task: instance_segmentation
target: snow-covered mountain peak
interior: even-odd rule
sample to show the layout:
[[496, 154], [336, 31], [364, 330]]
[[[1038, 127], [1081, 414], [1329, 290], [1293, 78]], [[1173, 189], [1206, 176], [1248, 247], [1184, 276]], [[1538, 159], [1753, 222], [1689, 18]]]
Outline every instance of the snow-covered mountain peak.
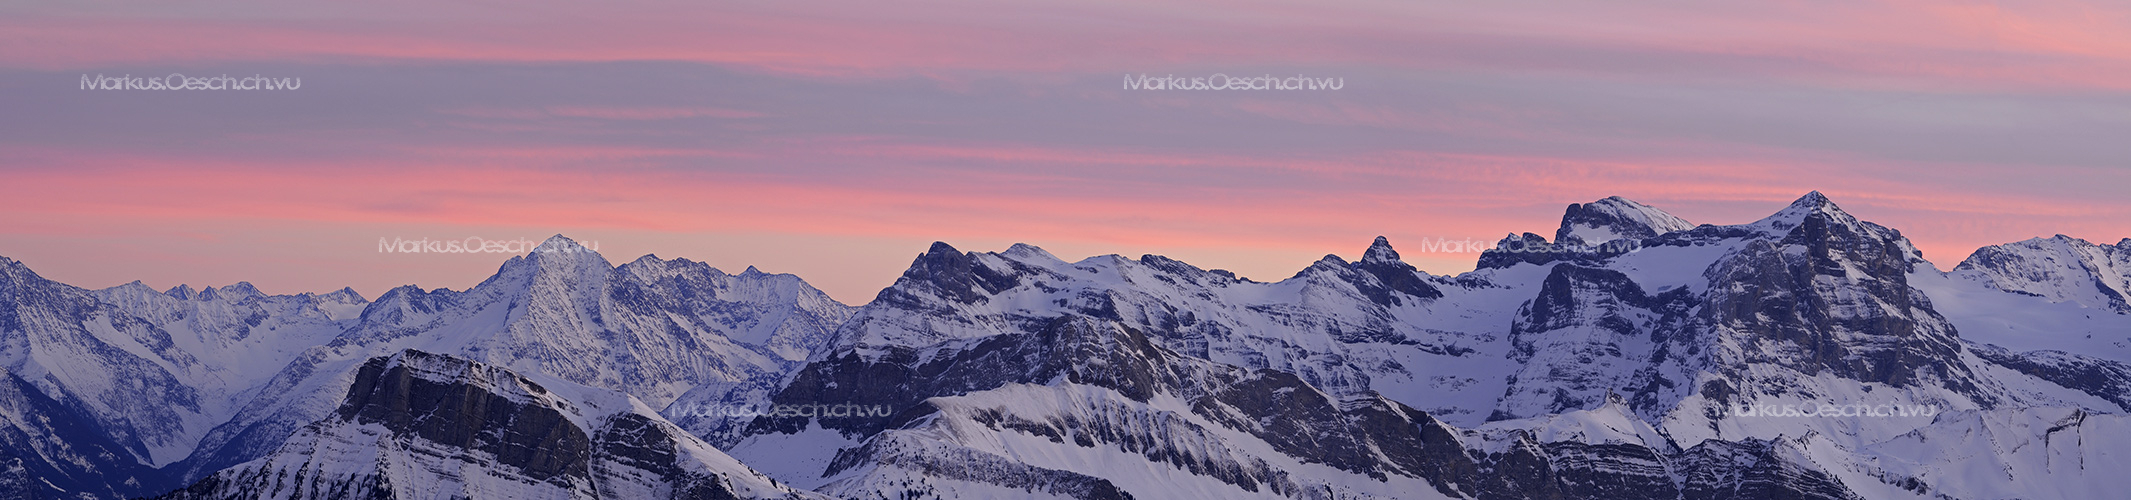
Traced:
[[186, 284], [181, 284], [170, 288], [162, 293], [166, 295], [181, 300], [190, 300], [197, 295], [197, 291]]
[[1366, 263], [1391, 262], [1400, 260], [1400, 256], [1393, 248], [1385, 236], [1376, 236], [1371, 245], [1364, 253], [1361, 262]]
[[2012, 293], [2041, 297], [2051, 302], [2072, 302], [2084, 307], [2131, 314], [2131, 252], [2131, 238], [2114, 245], [2099, 245], [2080, 239], [2060, 234], [2050, 238], [2038, 238], [1980, 248], [1957, 266], [1952, 274], [1983, 283], [1988, 287]]
[[12, 283], [18, 286], [25, 284], [42, 282], [46, 280], [27, 266], [15, 260], [0, 256], [0, 285]]
[[1336, 254], [1327, 254], [1317, 261], [1313, 262], [1310, 267], [1306, 268], [1302, 271], [1298, 272], [1297, 277], [1305, 276], [1314, 270], [1325, 269], [1341, 269], [1350, 267], [1352, 264]]
[[0, 279], [4, 279], [8, 281], [21, 281], [25, 278], [42, 279], [33, 271], [25, 265], [18, 261], [8, 258], [4, 256], [0, 256]]
[[135, 280], [112, 288], [112, 290], [123, 290], [132, 293], [140, 293], [144, 292], [150, 294], [160, 293], [139, 280]]
[[316, 297], [320, 302], [343, 304], [348, 303], [360, 303], [368, 301], [361, 294], [350, 287], [345, 287], [335, 291], [317, 295]]
[[612, 267], [610, 263], [595, 250], [588, 248], [565, 236], [558, 234], [546, 240], [528, 254], [527, 258], [540, 261], [545, 265], [550, 263], [583, 266], [596, 262], [601, 266]]
[[201, 290], [196, 298], [200, 300], [234, 302], [240, 302], [245, 300], [262, 298], [267, 295], [248, 282], [242, 281], [222, 287], [208, 287]]
[[1063, 260], [1037, 246], [1024, 243], [1016, 243], [1003, 253], [1004, 256], [1018, 260], [1045, 263], [1065, 264]]
[[1555, 237], [1556, 243], [1594, 245], [1618, 239], [1643, 239], [1674, 231], [1693, 229], [1694, 224], [1660, 209], [1617, 196], [1582, 204], [1571, 204], [1567, 207]]
[[1817, 191], [1812, 191], [1794, 201], [1783, 209], [1769, 216], [1747, 225], [1751, 227], [1763, 228], [1778, 236], [1805, 223], [1809, 219], [1818, 217], [1847, 226], [1859, 225], [1860, 221], [1840, 208], [1833, 201]]
[[498, 273], [476, 288], [493, 288], [499, 285], [506, 289], [523, 288], [529, 296], [573, 297], [591, 301], [608, 274], [614, 266], [596, 251], [589, 249], [562, 235], [557, 235], [550, 238], [526, 255], [512, 258], [500, 267]]
[[937, 295], [958, 303], [969, 304], [985, 301], [988, 295], [1014, 286], [1013, 277], [993, 269], [985, 260], [1002, 260], [998, 259], [980, 259], [978, 254], [965, 253], [944, 242], [934, 242], [925, 253], [920, 255], [897, 281], [896, 285], [882, 291], [882, 298], [905, 287], [924, 293]]

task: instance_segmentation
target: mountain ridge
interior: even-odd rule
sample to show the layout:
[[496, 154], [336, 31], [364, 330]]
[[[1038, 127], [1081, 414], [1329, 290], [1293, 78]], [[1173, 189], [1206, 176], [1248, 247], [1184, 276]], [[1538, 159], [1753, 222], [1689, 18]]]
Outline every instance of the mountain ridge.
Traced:
[[[1816, 191], [1757, 221], [1732, 225], [1695, 224], [1620, 196], [1569, 206], [1553, 239], [1525, 232], [1482, 254], [1475, 271], [1435, 276], [1404, 262], [1388, 238], [1377, 237], [1353, 260], [1330, 254], [1280, 282], [1258, 282], [1161, 256], [1095, 256], [1070, 263], [1025, 242], [994, 254], [934, 243], [892, 284], [861, 308], [839, 304], [793, 275], [727, 274], [700, 262], [646, 255], [618, 266], [560, 234], [467, 290], [395, 288], [370, 301], [351, 291], [268, 296], [247, 283], [155, 291], [138, 282], [92, 291], [45, 280], [20, 263], [0, 256], [0, 359], [18, 390], [0, 396], [0, 485], [54, 477], [76, 489], [106, 477], [126, 485], [99, 494], [125, 497], [220, 476], [199, 497], [250, 497], [271, 468], [251, 468], [245, 477], [215, 475], [283, 451], [295, 436], [315, 444], [347, 404], [373, 360], [422, 352], [630, 398], [638, 429], [664, 428], [773, 477], [775, 495], [1038, 494], [1075, 498], [1190, 496], [1523, 497], [1527, 496], [1896, 498], [2004, 494], [2040, 480], [2054, 455], [2107, 459], [2090, 447], [2050, 448], [2055, 455], [2012, 454], [2003, 467], [2030, 475], [1999, 480], [1945, 473], [1975, 462], [1925, 453], [1927, 443], [1983, 428], [2009, 442], [2063, 432], [2107, 436], [2131, 403], [2131, 336], [2131, 318], [2109, 300], [2122, 275], [2115, 247], [2062, 236], [1981, 248], [1953, 271], [1939, 273], [1899, 231], [1859, 219]], [[1783, 418], [1752, 408], [1899, 406], [1930, 409], [1923, 417]], [[881, 407], [881, 418], [735, 418], [729, 410], [834, 405]], [[2106, 491], [2117, 477], [2081, 475], [2060, 491]], [[96, 423], [72, 432], [39, 426], [52, 415]], [[1159, 438], [1138, 431], [1161, 422], [1175, 433]], [[135, 401], [182, 401], [175, 407], [126, 406]], [[64, 437], [50, 444], [21, 438], [34, 432]], [[107, 371], [67, 371], [58, 359]], [[313, 486], [368, 489], [361, 480]]]

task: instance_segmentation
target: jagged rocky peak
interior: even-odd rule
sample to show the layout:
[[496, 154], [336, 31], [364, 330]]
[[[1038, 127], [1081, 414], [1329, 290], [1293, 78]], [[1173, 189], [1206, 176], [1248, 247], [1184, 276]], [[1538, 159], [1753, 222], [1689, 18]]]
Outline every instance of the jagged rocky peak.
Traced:
[[106, 289], [105, 290], [111, 292], [117, 292], [122, 291], [146, 295], [161, 294], [140, 280], [135, 280], [124, 284]]
[[1660, 209], [1617, 196], [1588, 203], [1568, 205], [1554, 239], [1559, 243], [1570, 244], [1594, 245], [1618, 239], [1645, 239], [1669, 232], [1692, 229], [1694, 224]]
[[199, 292], [197, 299], [202, 300], [236, 302], [249, 299], [262, 298], [266, 295], [248, 282], [241, 281], [236, 283], [222, 287], [208, 287]]
[[1443, 293], [1428, 281], [1431, 276], [1400, 260], [1386, 237], [1378, 236], [1359, 261], [1350, 263], [1337, 255], [1328, 254], [1295, 275], [1295, 279], [1309, 279], [1313, 276], [1331, 276], [1350, 284], [1371, 302], [1380, 306], [1393, 307], [1406, 303], [1401, 295], [1423, 300], [1442, 298]]
[[319, 301], [328, 303], [349, 304], [358, 304], [368, 302], [361, 294], [350, 287], [345, 287], [335, 291], [315, 296]]
[[1954, 273], [2002, 291], [2039, 297], [2054, 302], [2072, 302], [2088, 308], [2108, 310], [2131, 315], [2131, 238], [2114, 245], [2091, 243], [2085, 240], [2060, 234], [2050, 238], [2038, 238], [1980, 248], [1955, 267]]
[[14, 302], [37, 300], [46, 296], [59, 296], [67, 293], [70, 286], [47, 280], [19, 261], [0, 257], [0, 307]]
[[1376, 236], [1371, 245], [1365, 252], [1361, 262], [1366, 263], [1400, 261], [1400, 256], [1385, 236]]
[[1355, 285], [1364, 295], [1380, 305], [1396, 305], [1403, 302], [1391, 291], [1421, 299], [1434, 299], [1443, 297], [1443, 292], [1427, 282], [1427, 276], [1416, 268], [1403, 262], [1386, 237], [1377, 236], [1359, 261], [1354, 264], [1357, 269], [1369, 275], [1375, 280], [1356, 280]]
[[0, 277], [8, 281], [20, 281], [26, 278], [42, 280], [39, 276], [27, 266], [20, 262], [0, 255]]
[[1897, 233], [1889, 228], [1861, 220], [1841, 209], [1834, 201], [1817, 191], [1811, 191], [1776, 213], [1748, 225], [1761, 230], [1766, 234], [1779, 237], [1803, 225], [1818, 224], [1847, 229], [1852, 233], [1882, 237]]
[[891, 293], [903, 292], [905, 287], [915, 288], [909, 292], [926, 292], [964, 304], [978, 303], [987, 300], [990, 295], [1015, 287], [1020, 283], [1013, 273], [1000, 271], [979, 260], [980, 254], [962, 252], [944, 242], [934, 242], [925, 253], [917, 257], [894, 286], [882, 291], [882, 298], [887, 298]]
[[203, 289], [195, 289], [185, 284], [181, 284], [160, 293], [181, 300], [189, 300], [235, 302], [239, 302], [250, 299], [264, 298], [269, 296], [262, 292], [249, 282], [241, 281], [233, 284], [221, 287], [207, 287]]
[[1781, 211], [1745, 227], [1760, 233], [1704, 272], [1713, 289], [1700, 315], [1723, 331], [1746, 334], [1752, 342], [1773, 342], [1736, 352], [1741, 361], [1771, 361], [1811, 374], [1826, 371], [1848, 379], [1899, 386], [1933, 382], [1964, 394], [1973, 392], [1972, 374], [1960, 360], [1961, 343], [1952, 325], [1936, 312], [1925, 294], [1909, 286], [1908, 274], [1921, 260], [1921, 254], [1897, 231], [1852, 217], [1816, 190]]

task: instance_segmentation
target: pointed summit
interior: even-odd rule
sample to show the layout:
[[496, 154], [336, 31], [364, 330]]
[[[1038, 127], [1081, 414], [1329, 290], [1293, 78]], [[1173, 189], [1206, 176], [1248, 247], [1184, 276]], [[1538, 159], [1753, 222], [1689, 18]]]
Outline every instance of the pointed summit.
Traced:
[[[614, 266], [598, 253], [558, 234], [533, 247], [524, 256], [514, 256], [499, 267], [498, 272], [476, 288], [502, 285], [513, 294], [520, 294], [538, 302], [543, 295], [559, 302], [541, 302], [545, 304], [585, 304], [596, 300], [597, 295]], [[522, 239], [509, 242], [514, 250]]]
[[368, 301], [361, 294], [350, 287], [343, 287], [345, 288], [317, 296], [320, 300], [329, 302], [340, 303], [362, 303]]
[[531, 253], [584, 253], [597, 254], [596, 250], [587, 247], [561, 234], [556, 234], [545, 240], [537, 247], [533, 249]]
[[1618, 239], [1639, 240], [1670, 232], [1691, 229], [1695, 225], [1660, 209], [1616, 196], [1588, 203], [1568, 205], [1555, 237], [1556, 243], [1595, 245]]
[[944, 241], [934, 241], [928, 248], [926, 255], [945, 254], [961, 255], [963, 253]]
[[1365, 252], [1361, 260], [1362, 263], [1371, 263], [1394, 262], [1400, 260], [1400, 256], [1393, 248], [1385, 236], [1377, 236], [1371, 245]]
[[1810, 192], [1794, 201], [1785, 208], [1770, 216], [1749, 225], [1769, 228], [1780, 234], [1798, 226], [1808, 219], [1816, 216], [1827, 217], [1829, 221], [1845, 226], [1854, 226], [1858, 224], [1858, 220], [1838, 207], [1833, 201], [1816, 190]]
[[914, 289], [937, 295], [959, 303], [970, 304], [985, 299], [978, 279], [989, 274], [980, 275], [978, 270], [983, 268], [971, 254], [965, 254], [947, 243], [936, 241], [908, 267], [896, 285], [882, 291], [880, 297], [889, 297], [902, 292], [900, 287], [907, 284]]
[[[1375, 279], [1355, 282], [1357, 289], [1374, 302], [1382, 305], [1393, 306], [1405, 303], [1394, 292], [1421, 299], [1441, 298], [1443, 294], [1426, 281], [1427, 275], [1409, 264], [1404, 263], [1385, 237], [1378, 235], [1360, 260], [1351, 266]], [[1321, 261], [1316, 265], [1347, 265], [1335, 256], [1327, 256], [1326, 260]]]
[[210, 287], [201, 291], [199, 295], [202, 299], [209, 300], [239, 301], [252, 298], [265, 297], [264, 293], [248, 282], [242, 281], [222, 287]]
[[0, 287], [9, 283], [24, 284], [45, 281], [41, 276], [19, 261], [0, 256]]
[[163, 293], [174, 298], [181, 300], [193, 300], [197, 294], [194, 289], [185, 284], [181, 284], [167, 290]]
[[593, 267], [613, 267], [597, 251], [580, 244], [573, 239], [557, 234], [547, 239], [529, 251], [524, 257], [528, 261], [539, 263], [541, 269], [556, 269], [560, 267], [576, 268]]

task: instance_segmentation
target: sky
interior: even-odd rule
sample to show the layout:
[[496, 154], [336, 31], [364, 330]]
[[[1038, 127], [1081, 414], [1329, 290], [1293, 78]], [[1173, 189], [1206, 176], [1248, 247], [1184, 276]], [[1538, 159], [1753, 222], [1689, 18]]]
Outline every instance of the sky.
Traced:
[[[1537, 1], [847, 1], [843, 0], [354, 2], [276, 1], [137, 2], [16, 0], [0, 4], [0, 252], [51, 279], [94, 289], [139, 280], [158, 288], [251, 282], [269, 293], [325, 292], [349, 285], [369, 298], [398, 285], [463, 289], [492, 274], [510, 253], [382, 253], [380, 242], [399, 240], [537, 240], [564, 233], [620, 264], [646, 254], [799, 275], [845, 303], [866, 303], [934, 240], [984, 252], [1026, 241], [1064, 257], [1160, 254], [1262, 280], [1283, 279], [1328, 253], [1354, 258], [1381, 234], [1422, 270], [1448, 275], [1473, 269], [1476, 251], [1424, 251], [1422, 241], [1494, 241], [1509, 233], [1552, 234], [1566, 205], [1622, 195], [1700, 223], [1749, 223], [1816, 189], [1859, 217], [1899, 229], [1944, 270], [1980, 246], [2064, 234], [2110, 244], [2131, 234], [2131, 5], [2055, 0]], [[215, 90], [84, 89], [103, 79], [170, 76], [292, 79], [297, 89]], [[1127, 79], [1210, 76], [1333, 79], [1339, 89], [1128, 89]]]

